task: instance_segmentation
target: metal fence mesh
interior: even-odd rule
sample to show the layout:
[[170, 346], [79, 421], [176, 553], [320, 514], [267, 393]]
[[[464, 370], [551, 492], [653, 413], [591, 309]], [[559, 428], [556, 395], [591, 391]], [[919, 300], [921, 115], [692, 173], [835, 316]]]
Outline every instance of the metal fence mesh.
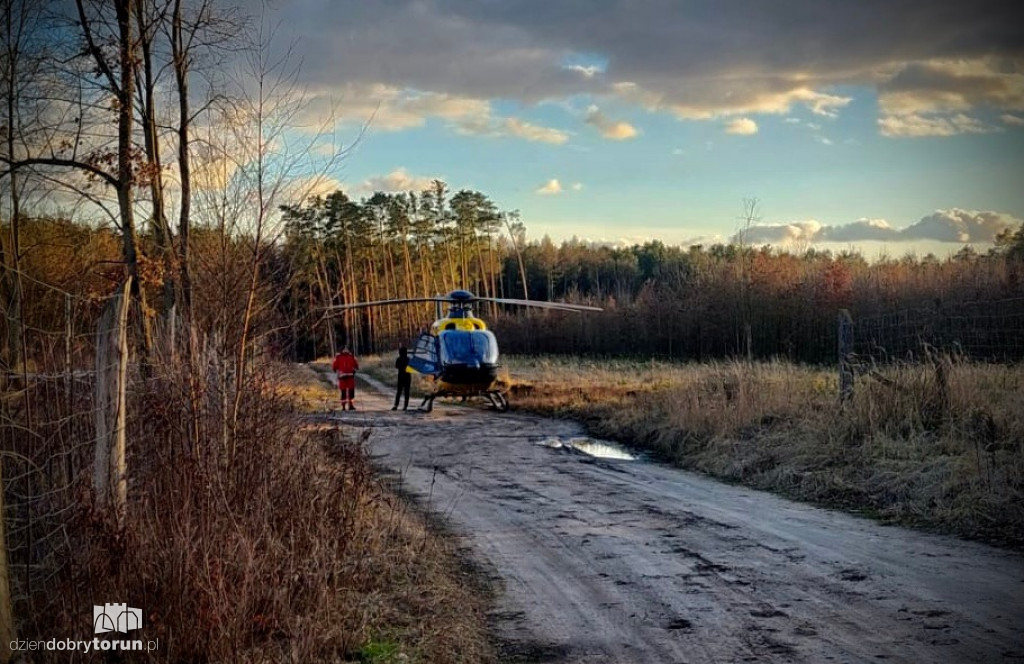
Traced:
[[860, 358], [868, 358], [877, 363], [910, 362], [922, 361], [928, 353], [948, 354], [967, 360], [989, 362], [1015, 362], [1024, 359], [1024, 297], [998, 300], [968, 302], [951, 305], [936, 304], [932, 307], [901, 310], [881, 315], [854, 320], [854, 337], [853, 352]]

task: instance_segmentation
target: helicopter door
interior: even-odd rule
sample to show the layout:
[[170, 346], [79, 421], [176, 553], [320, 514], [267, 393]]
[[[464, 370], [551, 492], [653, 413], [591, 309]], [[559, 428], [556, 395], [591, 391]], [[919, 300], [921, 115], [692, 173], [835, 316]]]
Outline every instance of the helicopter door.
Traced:
[[438, 357], [437, 338], [429, 333], [421, 333], [414, 344], [409, 360], [409, 366], [418, 372], [425, 374], [433, 375], [439, 373], [441, 368]]

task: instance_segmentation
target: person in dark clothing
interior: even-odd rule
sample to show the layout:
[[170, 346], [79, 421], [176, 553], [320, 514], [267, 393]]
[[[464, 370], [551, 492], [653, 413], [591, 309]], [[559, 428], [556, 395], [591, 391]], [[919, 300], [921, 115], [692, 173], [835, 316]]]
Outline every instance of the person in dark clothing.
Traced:
[[407, 410], [410, 393], [411, 383], [411, 375], [408, 370], [409, 360], [406, 347], [403, 346], [399, 348], [399, 354], [395, 362], [395, 366], [398, 372], [398, 378], [394, 405], [392, 410], [397, 410], [400, 399], [404, 394], [404, 403], [403, 410]]

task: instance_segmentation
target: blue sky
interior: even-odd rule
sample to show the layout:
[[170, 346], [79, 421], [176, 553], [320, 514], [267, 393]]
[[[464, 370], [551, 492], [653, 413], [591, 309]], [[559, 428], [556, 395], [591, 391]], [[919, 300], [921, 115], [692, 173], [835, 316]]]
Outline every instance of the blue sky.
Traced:
[[1004, 3], [882, 2], [637, 1], [489, 2], [421, 0], [369, 3], [281, 0], [272, 14], [296, 40], [311, 101], [307, 114], [320, 121], [330, 106], [337, 137], [345, 142], [372, 116], [368, 130], [350, 156], [328, 175], [355, 196], [373, 189], [414, 189], [437, 176], [454, 188], [480, 189], [505, 209], [519, 209], [531, 235], [614, 241], [661, 239], [670, 244], [728, 239], [735, 233], [745, 197], [760, 199], [760, 221], [751, 241], [883, 248], [890, 253], [958, 250], [965, 241], [983, 248], [1000, 229], [1020, 223], [1024, 210], [1024, 36]]

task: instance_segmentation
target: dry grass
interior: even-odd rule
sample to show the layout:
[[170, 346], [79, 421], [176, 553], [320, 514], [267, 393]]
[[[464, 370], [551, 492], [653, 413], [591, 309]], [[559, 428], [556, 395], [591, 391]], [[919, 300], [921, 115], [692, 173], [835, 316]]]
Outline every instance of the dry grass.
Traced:
[[929, 364], [886, 369], [876, 377], [860, 376], [852, 403], [839, 407], [835, 372], [780, 362], [760, 363], [724, 362], [701, 364], [506, 357], [515, 407], [581, 419], [594, 434], [643, 447], [680, 466], [805, 500], [862, 512], [896, 522], [917, 525], [1019, 547], [1024, 545], [1024, 367], [973, 364], [943, 360], [939, 369]]
[[93, 638], [87, 614], [93, 603], [122, 600], [145, 611], [143, 639], [159, 639], [160, 651], [147, 654], [151, 662], [492, 662], [483, 594], [444, 541], [429, 529], [425, 520], [375, 477], [363, 442], [330, 425], [295, 413], [304, 398], [309, 404], [334, 395], [309, 369], [279, 369], [244, 386], [242, 416], [232, 437], [224, 437], [215, 386], [204, 383], [199, 416], [202, 446], [194, 450], [183, 437], [189, 413], [183, 375], [165, 374], [136, 389], [129, 410], [146, 416], [133, 418], [129, 515], [124, 528], [116, 528], [90, 505], [83, 472], [80, 500], [65, 514], [66, 543], [52, 553], [67, 559], [47, 581], [16, 602], [20, 634], [33, 638]]

